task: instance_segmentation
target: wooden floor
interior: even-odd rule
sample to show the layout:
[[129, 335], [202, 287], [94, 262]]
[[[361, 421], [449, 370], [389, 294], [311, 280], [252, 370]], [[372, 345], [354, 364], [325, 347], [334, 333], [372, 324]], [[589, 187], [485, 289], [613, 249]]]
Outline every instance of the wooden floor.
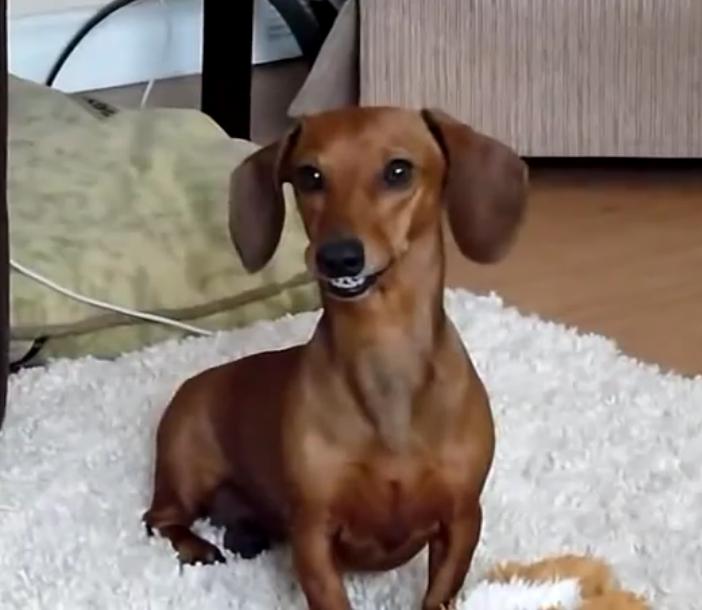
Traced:
[[[607, 162], [585, 168], [539, 164], [531, 170], [532, 186], [527, 223], [513, 251], [503, 263], [490, 267], [481, 267], [465, 262], [452, 246], [449, 250], [449, 284], [481, 292], [497, 291], [508, 302], [528, 312], [611, 337], [630, 355], [688, 374], [702, 373], [702, 166], [679, 168], [666, 164], [648, 163], [644, 166], [626, 168]], [[257, 69], [254, 75], [254, 139], [260, 142], [271, 140], [286, 124], [284, 110], [305, 75], [305, 68], [293, 62]], [[185, 79], [157, 85], [152, 102], [158, 105], [197, 106], [198, 79]], [[102, 93], [109, 100], [126, 106], [139, 100], [140, 88]]]
[[453, 246], [449, 248], [449, 283], [481, 292], [493, 290], [520, 309], [611, 337], [628, 353], [644, 360], [688, 374], [702, 373], [702, 169], [656, 169], [655, 165], [629, 170], [608, 168], [604, 165], [585, 169], [541, 167], [533, 170], [529, 215], [521, 236], [508, 258], [497, 266], [481, 267], [465, 262]]

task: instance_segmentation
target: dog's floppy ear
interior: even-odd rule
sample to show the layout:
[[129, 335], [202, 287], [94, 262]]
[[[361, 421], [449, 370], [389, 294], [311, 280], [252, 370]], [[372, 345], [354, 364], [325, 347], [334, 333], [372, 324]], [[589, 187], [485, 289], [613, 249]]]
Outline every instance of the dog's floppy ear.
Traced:
[[257, 272], [267, 264], [273, 256], [281, 238], [285, 217], [285, 204], [282, 184], [289, 179], [287, 172], [288, 157], [298, 133], [297, 126], [280, 140], [261, 148], [249, 156], [232, 172], [229, 193], [229, 229], [232, 240], [244, 266], [251, 273]]
[[505, 145], [474, 130], [441, 111], [435, 110], [422, 110], [422, 117], [442, 149], [447, 163], [447, 173], [444, 186], [444, 197], [449, 222], [455, 241], [465, 256], [479, 263], [496, 262], [507, 253], [523, 217], [527, 193], [527, 167], [517, 154]]

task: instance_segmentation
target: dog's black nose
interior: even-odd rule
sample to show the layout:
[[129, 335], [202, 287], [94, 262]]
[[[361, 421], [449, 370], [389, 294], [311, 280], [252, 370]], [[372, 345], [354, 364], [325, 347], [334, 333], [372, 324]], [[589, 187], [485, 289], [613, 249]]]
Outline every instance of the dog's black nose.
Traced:
[[317, 266], [320, 272], [329, 278], [334, 278], [359, 275], [363, 270], [365, 263], [364, 249], [361, 241], [354, 237], [326, 242], [318, 248], [316, 255]]

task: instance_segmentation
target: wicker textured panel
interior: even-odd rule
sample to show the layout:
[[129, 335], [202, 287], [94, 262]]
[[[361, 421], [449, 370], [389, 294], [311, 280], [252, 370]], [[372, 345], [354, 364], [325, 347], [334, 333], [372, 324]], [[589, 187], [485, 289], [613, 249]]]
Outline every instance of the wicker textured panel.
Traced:
[[702, 0], [361, 0], [361, 39], [360, 90], [362, 103], [439, 107], [514, 146], [523, 155], [542, 156], [702, 157]]

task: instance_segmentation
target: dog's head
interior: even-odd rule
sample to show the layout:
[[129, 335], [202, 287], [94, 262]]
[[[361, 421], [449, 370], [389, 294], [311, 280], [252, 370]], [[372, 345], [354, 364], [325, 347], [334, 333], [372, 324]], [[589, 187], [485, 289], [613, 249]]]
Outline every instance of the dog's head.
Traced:
[[505, 254], [522, 219], [526, 198], [527, 166], [508, 147], [477, 132], [440, 111], [426, 110], [418, 112], [393, 108], [370, 107], [338, 110], [304, 118], [283, 139], [252, 154], [231, 176], [230, 228], [233, 241], [245, 267], [252, 273], [262, 268], [272, 257], [280, 239], [284, 221], [283, 183], [288, 182], [293, 186], [299, 208], [310, 242], [307, 259], [308, 267], [330, 294], [339, 298], [358, 298], [370, 292], [378, 277], [400, 260], [417, 239], [436, 231], [445, 207], [455, 241], [465, 256], [480, 263], [495, 262]]

